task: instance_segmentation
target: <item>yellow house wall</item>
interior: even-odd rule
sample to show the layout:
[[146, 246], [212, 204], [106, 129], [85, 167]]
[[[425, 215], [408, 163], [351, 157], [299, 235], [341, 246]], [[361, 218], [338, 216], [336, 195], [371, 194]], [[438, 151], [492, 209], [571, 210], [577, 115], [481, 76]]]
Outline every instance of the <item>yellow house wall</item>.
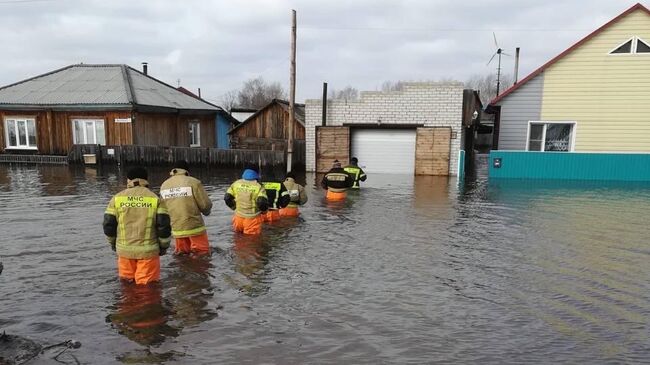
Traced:
[[609, 51], [636, 35], [650, 45], [650, 14], [637, 10], [615, 23], [547, 69], [545, 75], [541, 114], [541, 119], [551, 121], [567, 120], [577, 122], [575, 145], [575, 151], [636, 151], [650, 152], [650, 54], [609, 55]]

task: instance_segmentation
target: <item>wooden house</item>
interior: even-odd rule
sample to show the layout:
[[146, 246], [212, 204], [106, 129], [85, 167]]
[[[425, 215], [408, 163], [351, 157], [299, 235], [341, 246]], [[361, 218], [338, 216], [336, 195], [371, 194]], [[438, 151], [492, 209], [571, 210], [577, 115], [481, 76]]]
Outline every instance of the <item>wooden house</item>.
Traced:
[[67, 155], [74, 144], [172, 146], [199, 147], [214, 147], [216, 138], [215, 119], [221, 108], [185, 94], [173, 87], [148, 75], [145, 68], [142, 72], [128, 66], [111, 64], [105, 65], [76, 64], [0, 88], [0, 152], [27, 154]]
[[[289, 103], [286, 101], [274, 99], [267, 105], [256, 112], [243, 122], [229, 132], [232, 148], [239, 149], [272, 150], [286, 150], [286, 144], [288, 136], [288, 129], [290, 121], [289, 114]], [[305, 114], [305, 108], [304, 104], [295, 104], [295, 117], [293, 123], [293, 137], [295, 141], [305, 141], [305, 126], [304, 122]]]
[[487, 110], [495, 115], [493, 148], [499, 151], [492, 151], [490, 177], [619, 180], [650, 180], [650, 124], [648, 120], [650, 105], [647, 101], [650, 93], [650, 10], [640, 4], [636, 4], [571, 46], [491, 101]]

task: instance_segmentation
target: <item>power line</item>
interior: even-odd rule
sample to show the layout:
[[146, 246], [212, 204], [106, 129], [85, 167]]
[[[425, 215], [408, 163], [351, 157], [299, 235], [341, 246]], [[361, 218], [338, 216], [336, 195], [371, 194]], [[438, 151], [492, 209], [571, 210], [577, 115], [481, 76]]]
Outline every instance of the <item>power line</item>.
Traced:
[[0, 3], [1, 4], [18, 4], [25, 3], [44, 2], [53, 2], [58, 0], [1, 0]]
[[522, 29], [512, 28], [508, 29], [506, 28], [502, 29], [474, 28], [403, 28], [395, 27], [397, 28], [385, 27], [330, 27], [308, 26], [301, 26], [301, 29], [328, 30], [341, 31], [374, 31], [417, 32], [495, 32], [578, 32], [591, 31], [588, 29], [554, 29], [534, 28]]

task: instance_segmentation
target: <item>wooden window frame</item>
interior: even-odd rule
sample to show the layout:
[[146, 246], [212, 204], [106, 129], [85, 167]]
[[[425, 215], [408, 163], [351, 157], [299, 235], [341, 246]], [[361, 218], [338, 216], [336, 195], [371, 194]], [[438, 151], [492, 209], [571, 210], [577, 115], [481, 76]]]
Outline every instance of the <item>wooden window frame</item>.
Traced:
[[[38, 150], [38, 133], [36, 119], [38, 119], [34, 116], [8, 116], [4, 118], [5, 142], [5, 149], [10, 150]], [[19, 142], [18, 121], [24, 121], [26, 130], [26, 145], [20, 145]], [[11, 146], [9, 142], [9, 138], [8, 123], [11, 121], [15, 123], [16, 137], [16, 146]], [[29, 136], [27, 123], [31, 120], [34, 124], [34, 130], [35, 144], [33, 147], [29, 142]]]
[[[535, 152], [549, 152], [545, 151], [546, 137], [546, 129], [548, 124], [572, 124], [571, 136], [569, 140], [569, 147], [566, 153], [575, 152], [575, 144], [577, 132], [577, 121], [528, 121], [526, 137], [526, 151]], [[530, 139], [530, 130], [532, 124], [541, 124], [545, 126], [542, 133], [542, 138], [541, 151], [529, 151]]]

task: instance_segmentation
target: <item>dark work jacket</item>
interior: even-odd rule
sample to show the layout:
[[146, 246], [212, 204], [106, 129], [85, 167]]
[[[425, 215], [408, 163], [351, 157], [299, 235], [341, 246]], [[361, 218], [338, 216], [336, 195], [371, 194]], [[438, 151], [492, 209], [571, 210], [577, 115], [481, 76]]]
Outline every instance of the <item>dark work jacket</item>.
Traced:
[[333, 168], [329, 170], [323, 178], [321, 185], [324, 189], [327, 189], [333, 192], [343, 192], [352, 187], [355, 179], [342, 168]]
[[344, 170], [353, 176], [354, 180], [352, 188], [357, 189], [361, 188], [360, 187], [359, 182], [362, 181], [366, 181], [367, 177], [365, 173], [358, 165], [354, 164], [350, 164], [344, 168]]
[[262, 182], [262, 185], [265, 189], [267, 194], [269, 205], [269, 209], [278, 209], [286, 207], [290, 201], [290, 197], [288, 192], [286, 188], [283, 183], [279, 182]]

